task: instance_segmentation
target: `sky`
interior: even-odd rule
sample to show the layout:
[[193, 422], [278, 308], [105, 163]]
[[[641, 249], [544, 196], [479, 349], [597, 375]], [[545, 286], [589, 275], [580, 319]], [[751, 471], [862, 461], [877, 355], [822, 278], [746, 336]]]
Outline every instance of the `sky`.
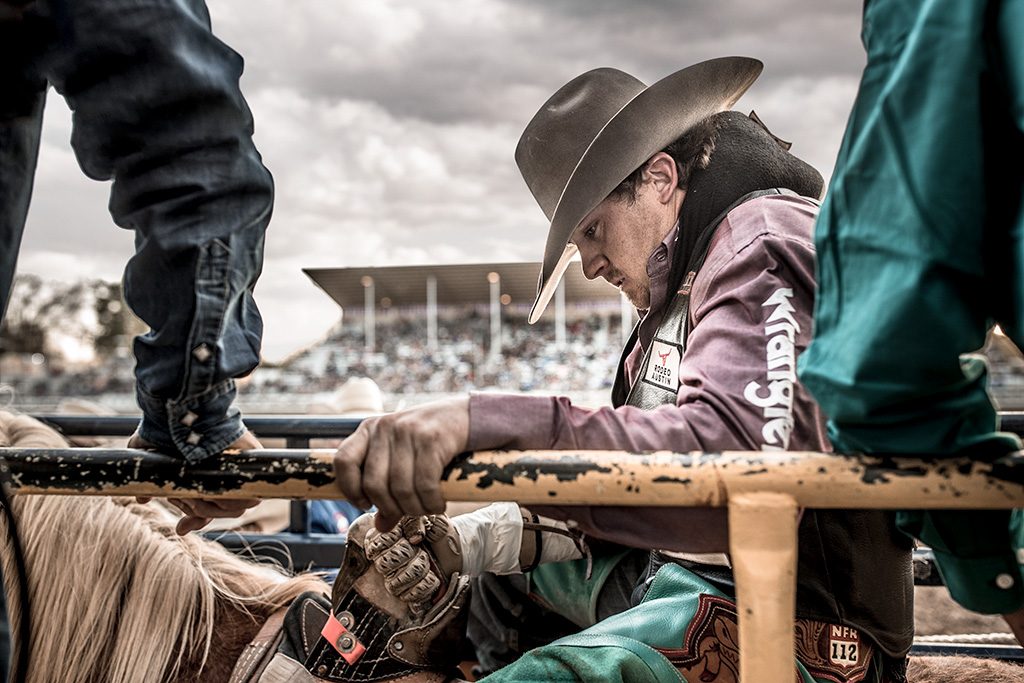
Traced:
[[[545, 100], [565, 82], [589, 69], [606, 66], [622, 69], [649, 83], [700, 60], [729, 55], [755, 56], [765, 63], [764, 73], [735, 107], [745, 112], [753, 108], [777, 136], [794, 142], [793, 151], [829, 177], [865, 59], [859, 40], [861, 4], [858, 0], [629, 0], [482, 0], [337, 2], [330, 0], [209, 0], [214, 32], [244, 57], [246, 66], [241, 85], [255, 118], [255, 141], [276, 182], [276, 201], [256, 298], [265, 320], [263, 356], [277, 361], [323, 337], [339, 318], [339, 308], [301, 272], [306, 268], [540, 260], [548, 225], [518, 173], [512, 154], [522, 129]], [[115, 226], [107, 212], [109, 185], [84, 178], [70, 149], [71, 116], [63, 99], [50, 91], [34, 193], [18, 270], [60, 281], [93, 276], [117, 281], [133, 249], [132, 234]]]

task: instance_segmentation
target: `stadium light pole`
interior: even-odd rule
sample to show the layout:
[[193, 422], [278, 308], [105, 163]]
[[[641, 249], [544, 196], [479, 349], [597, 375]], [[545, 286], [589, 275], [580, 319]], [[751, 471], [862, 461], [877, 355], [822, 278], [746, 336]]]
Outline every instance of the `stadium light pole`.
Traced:
[[565, 286], [566, 278], [562, 277], [556, 289], [555, 306], [555, 321], [556, 347], [561, 350], [565, 348], [566, 344], [566, 322], [565, 299]]
[[426, 288], [427, 304], [426, 302], [428, 348], [435, 351], [437, 347], [437, 278], [433, 275], [428, 275], [426, 282]]
[[488, 273], [487, 278], [490, 285], [490, 330], [491, 334], [490, 357], [493, 361], [499, 357], [501, 350], [501, 327], [500, 304], [500, 275], [493, 271]]
[[362, 276], [361, 283], [364, 288], [364, 327], [365, 351], [373, 352], [375, 348], [375, 284], [372, 276]]

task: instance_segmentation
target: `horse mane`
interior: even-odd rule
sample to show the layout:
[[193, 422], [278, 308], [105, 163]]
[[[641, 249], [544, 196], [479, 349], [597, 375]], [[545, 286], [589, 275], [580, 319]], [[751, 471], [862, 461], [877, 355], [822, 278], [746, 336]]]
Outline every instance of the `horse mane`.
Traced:
[[[13, 495], [12, 505], [28, 569], [31, 624], [29, 681], [41, 683], [137, 683], [141, 682], [222, 683], [227, 680], [238, 656], [266, 618], [305, 591], [327, 592], [327, 585], [311, 574], [289, 575], [275, 565], [252, 563], [197, 535], [176, 536], [174, 514], [159, 505], [139, 505], [131, 499], [102, 497]], [[911, 683], [1003, 683], [1024, 682], [1024, 668], [1000, 662], [959, 657], [912, 657], [907, 675]], [[67, 445], [59, 434], [32, 418], [0, 411], [0, 446], [59, 448]], [[16, 628], [20, 611], [13, 554], [6, 533], [6, 520], [0, 515], [0, 559], [12, 628]]]
[[[269, 615], [292, 602], [303, 591], [326, 592], [326, 583], [309, 573], [290, 576], [276, 565], [252, 563], [195, 534], [180, 537], [174, 531], [176, 517], [162, 506], [106, 497], [25, 495], [12, 497], [12, 506], [24, 552], [28, 575], [31, 624], [29, 680], [50, 683], [70, 683], [86, 680], [97, 683], [226, 681], [238, 655]], [[0, 444], [27, 447], [66, 447], [58, 433], [29, 417], [0, 411]], [[0, 520], [0, 557], [12, 625], [17, 625], [19, 611], [15, 564], [5, 530], [6, 520]]]

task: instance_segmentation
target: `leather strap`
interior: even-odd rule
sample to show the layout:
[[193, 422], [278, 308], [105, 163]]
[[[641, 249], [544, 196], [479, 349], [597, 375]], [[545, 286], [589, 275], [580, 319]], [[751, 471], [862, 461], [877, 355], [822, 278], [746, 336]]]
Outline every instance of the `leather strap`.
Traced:
[[282, 636], [283, 621], [289, 607], [283, 607], [272, 614], [265, 622], [255, 637], [246, 646], [236, 662], [228, 683], [249, 683], [258, 680], [263, 671], [276, 652]]

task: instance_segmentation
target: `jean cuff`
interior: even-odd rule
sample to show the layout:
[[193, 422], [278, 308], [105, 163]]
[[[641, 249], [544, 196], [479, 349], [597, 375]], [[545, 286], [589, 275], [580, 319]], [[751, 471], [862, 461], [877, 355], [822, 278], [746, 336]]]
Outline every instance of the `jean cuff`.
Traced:
[[137, 397], [143, 416], [139, 429], [139, 436], [161, 450], [181, 455], [188, 463], [195, 464], [210, 456], [218, 454], [241, 437], [245, 430], [239, 410], [232, 405], [237, 391], [234, 381], [229, 379], [200, 394], [177, 400], [162, 399], [149, 394], [137, 383]]

